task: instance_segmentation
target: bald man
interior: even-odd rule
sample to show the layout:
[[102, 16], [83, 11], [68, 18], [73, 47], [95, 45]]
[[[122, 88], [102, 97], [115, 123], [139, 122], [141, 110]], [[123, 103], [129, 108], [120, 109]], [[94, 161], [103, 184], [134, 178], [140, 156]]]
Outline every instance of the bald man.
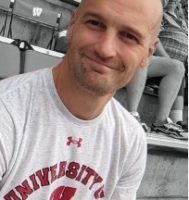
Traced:
[[162, 9], [160, 0], [151, 1], [131, 0], [84, 0], [72, 17], [68, 31], [68, 50], [65, 56], [57, 66], [10, 78], [0, 81], [0, 199], [9, 200], [74, 200], [92, 200], [96, 199], [113, 200], [134, 200], [145, 170], [146, 158], [146, 140], [143, 130], [136, 120], [113, 98], [116, 90], [126, 85], [133, 76], [138, 68], [145, 66], [155, 49], [162, 16]]

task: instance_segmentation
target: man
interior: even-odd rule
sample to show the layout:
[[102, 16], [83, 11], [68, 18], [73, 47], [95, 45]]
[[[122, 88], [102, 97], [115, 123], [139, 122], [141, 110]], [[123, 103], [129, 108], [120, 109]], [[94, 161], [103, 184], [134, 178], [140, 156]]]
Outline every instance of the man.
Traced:
[[155, 49], [162, 13], [161, 1], [155, 0], [152, 5], [150, 0], [143, 1], [119, 0], [83, 0], [78, 9], [72, 18], [68, 32], [68, 51], [61, 63], [55, 67], [16, 77], [2, 81], [0, 85], [0, 175], [0, 199], [10, 200], [15, 199], [48, 200], [63, 199], [88, 200], [97, 199], [120, 200], [124, 199], [131, 200], [135, 199], [136, 193], [144, 173], [146, 157], [146, 144], [143, 130], [136, 120], [112, 97], [118, 89], [127, 84], [139, 66], [143, 67]]

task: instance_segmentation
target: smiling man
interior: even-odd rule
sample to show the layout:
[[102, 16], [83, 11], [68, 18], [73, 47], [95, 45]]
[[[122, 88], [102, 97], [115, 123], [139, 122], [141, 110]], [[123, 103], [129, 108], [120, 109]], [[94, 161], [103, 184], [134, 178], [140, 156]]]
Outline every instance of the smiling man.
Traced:
[[153, 52], [158, 41], [157, 37], [160, 26], [162, 14], [161, 0], [143, 0], [83, 0], [72, 17], [68, 31], [68, 50], [65, 56], [57, 66], [10, 78], [0, 82], [0, 199], [9, 200], [21, 200], [25, 199], [38, 200], [91, 200], [95, 199], [118, 200], [134, 200], [145, 170], [146, 156], [146, 140], [143, 130], [136, 120], [113, 98], [116, 90], [126, 85], [133, 76], [137, 68], [145, 66]]

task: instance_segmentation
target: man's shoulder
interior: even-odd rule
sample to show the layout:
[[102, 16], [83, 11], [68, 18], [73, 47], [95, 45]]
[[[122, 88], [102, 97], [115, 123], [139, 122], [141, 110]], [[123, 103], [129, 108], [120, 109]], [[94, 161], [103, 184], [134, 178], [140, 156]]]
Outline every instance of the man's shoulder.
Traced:
[[17, 93], [19, 92], [17, 91], [24, 91], [37, 84], [37, 79], [43, 74], [44, 74], [47, 69], [43, 69], [41, 70], [40, 70], [23, 74], [18, 75], [10, 77], [9, 77], [0, 81], [0, 98], [3, 98], [10, 94]]
[[130, 122], [130, 120], [135, 122], [136, 121], [133, 117], [127, 110], [118, 100], [113, 97], [110, 102], [111, 111], [114, 116], [117, 117], [122, 118], [122, 116], [125, 120], [125, 118], [129, 120]]
[[123, 107], [119, 101], [114, 98], [113, 97], [110, 103], [111, 110], [110, 112], [114, 119], [115, 123], [117, 123], [119, 127], [122, 127], [123, 131], [124, 132], [125, 132], [127, 136], [129, 135], [132, 137], [145, 137], [145, 134], [143, 129], [139, 122], [130, 114], [125, 107]]

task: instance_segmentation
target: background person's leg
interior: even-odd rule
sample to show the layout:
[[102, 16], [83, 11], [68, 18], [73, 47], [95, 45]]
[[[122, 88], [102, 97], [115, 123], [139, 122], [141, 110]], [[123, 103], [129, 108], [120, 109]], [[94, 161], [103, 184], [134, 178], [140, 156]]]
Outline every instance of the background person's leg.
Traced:
[[159, 87], [158, 99], [159, 103], [158, 110], [156, 116], [156, 121], [163, 121], [169, 116], [170, 112], [171, 109], [180, 89], [184, 74], [184, 66], [181, 62], [176, 60], [163, 57], [159, 57], [157, 56], [152, 58], [152, 61], [148, 69], [148, 77], [162, 77]]

